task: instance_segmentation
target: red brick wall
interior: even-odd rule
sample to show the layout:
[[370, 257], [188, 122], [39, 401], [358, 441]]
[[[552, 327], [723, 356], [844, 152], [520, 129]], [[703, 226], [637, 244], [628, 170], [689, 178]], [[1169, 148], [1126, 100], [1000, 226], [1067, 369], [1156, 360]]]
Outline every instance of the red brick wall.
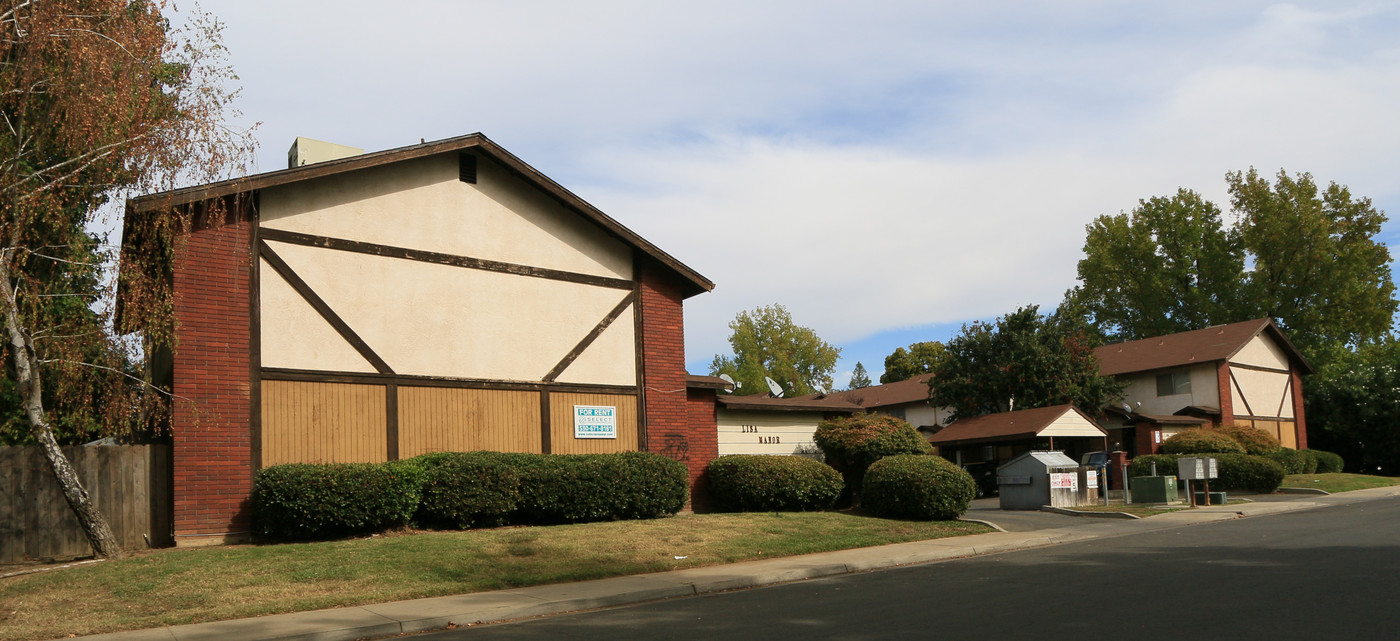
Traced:
[[1291, 370], [1293, 410], [1295, 419], [1295, 426], [1298, 449], [1307, 449], [1308, 445], [1301, 375], [1296, 368]]
[[1234, 425], [1233, 397], [1232, 392], [1233, 388], [1228, 361], [1220, 361], [1217, 367], [1218, 391], [1219, 389], [1221, 417], [1220, 424], [1216, 427], [1230, 426]]
[[251, 221], [243, 220], [196, 227], [177, 255], [174, 273], [175, 309], [177, 324], [174, 363], [174, 393], [177, 397], [173, 411], [174, 530], [177, 543], [219, 542], [219, 536], [203, 537], [193, 535], [242, 534], [250, 529], [251, 460], [250, 311], [249, 306]]
[[703, 461], [701, 473], [697, 474], [693, 465], [691, 467], [692, 491], [692, 510], [704, 512], [713, 508], [707, 488], [707, 481], [703, 474], [703, 469], [712, 460], [718, 456], [717, 445], [717, 412], [716, 391], [712, 389], [688, 389], [687, 396], [688, 424], [693, 436], [690, 454], [693, 460]]
[[713, 400], [711, 404], [711, 418], [703, 424], [693, 421], [687, 394], [684, 348], [682, 294], [679, 283], [658, 266], [646, 261], [639, 261], [642, 359], [642, 365], [645, 390], [646, 450], [666, 455], [686, 463], [690, 471], [693, 496], [703, 502], [700, 477], [708, 463], [717, 455], [717, 433], [713, 417]]
[[1160, 453], [1160, 443], [1157, 442], [1155, 435], [1160, 433], [1160, 429], [1153, 427], [1149, 422], [1140, 422], [1135, 425], [1137, 456]]

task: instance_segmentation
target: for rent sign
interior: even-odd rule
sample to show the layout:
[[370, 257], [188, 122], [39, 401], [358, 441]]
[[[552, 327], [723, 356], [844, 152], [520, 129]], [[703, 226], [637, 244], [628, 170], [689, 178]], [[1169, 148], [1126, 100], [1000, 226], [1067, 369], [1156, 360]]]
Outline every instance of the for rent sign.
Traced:
[[617, 439], [616, 406], [594, 406], [574, 405], [574, 416], [575, 438], [580, 439]]

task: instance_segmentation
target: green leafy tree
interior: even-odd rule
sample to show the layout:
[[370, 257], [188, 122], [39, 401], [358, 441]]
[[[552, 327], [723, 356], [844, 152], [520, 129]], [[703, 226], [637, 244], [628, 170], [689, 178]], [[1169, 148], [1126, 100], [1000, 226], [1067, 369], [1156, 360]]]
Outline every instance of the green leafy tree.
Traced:
[[1343, 353], [1334, 361], [1327, 364], [1304, 386], [1306, 415], [1309, 435], [1309, 447], [1341, 454], [1350, 469], [1390, 476], [1400, 475], [1400, 342], [1388, 340], [1363, 346], [1356, 351]]
[[848, 385], [848, 389], [859, 389], [869, 387], [872, 383], [865, 368], [862, 363], [858, 361], [854, 369]]
[[1290, 176], [1281, 170], [1272, 185], [1252, 168], [1247, 172], [1234, 172], [1226, 175], [1241, 239], [1254, 264], [1245, 281], [1243, 301], [1251, 317], [1272, 316], [1306, 355], [1316, 360], [1324, 360], [1326, 351], [1336, 346], [1356, 346], [1383, 337], [1390, 331], [1397, 309], [1388, 248], [1374, 239], [1387, 219], [1367, 198], [1354, 198], [1346, 187], [1333, 183], [1321, 191], [1309, 173]]
[[1247, 313], [1239, 309], [1238, 302], [1244, 271], [1244, 253], [1237, 230], [1222, 228], [1220, 209], [1194, 192], [1183, 189], [1170, 198], [1159, 197], [1143, 200], [1133, 212], [1100, 217], [1088, 226], [1083, 258], [1077, 267], [1081, 284], [1068, 294], [1072, 307], [1088, 317], [1107, 337], [1128, 340], [1180, 332], [1206, 326]]
[[1111, 340], [1131, 340], [1268, 316], [1274, 319], [1312, 362], [1322, 364], [1346, 350], [1388, 335], [1397, 309], [1387, 247], [1375, 239], [1387, 218], [1365, 198], [1354, 198], [1346, 187], [1333, 183], [1322, 191], [1309, 173], [1292, 176], [1281, 170], [1272, 184], [1252, 168], [1246, 172], [1232, 172], [1225, 176], [1231, 197], [1233, 224], [1224, 228], [1219, 209], [1193, 192], [1181, 189], [1174, 197], [1143, 200], [1132, 213], [1101, 217], [1088, 226], [1083, 257], [1078, 266], [1079, 285], [1068, 292], [1060, 313], [1082, 317]]
[[879, 380], [883, 384], [897, 382], [909, 379], [919, 375], [932, 372], [943, 356], [945, 349], [942, 343], [934, 341], [912, 343], [907, 349], [903, 347], [896, 348], [893, 353], [886, 357], [884, 362], [885, 370]]
[[786, 397], [794, 397], [832, 388], [832, 376], [841, 350], [821, 339], [813, 330], [797, 325], [783, 306], [777, 304], [740, 312], [729, 325], [732, 331], [729, 341], [734, 355], [715, 355], [710, 367], [710, 375], [728, 374], [741, 385], [733, 392], [738, 395], [768, 393], [765, 377], [770, 377], [782, 385]]
[[[251, 140], [224, 127], [223, 117], [233, 96], [225, 87], [233, 74], [223, 63], [218, 23], [196, 14], [187, 30], [175, 31], [159, 3], [140, 0], [34, 0], [7, 3], [0, 10], [0, 165], [0, 315], [3, 319], [7, 382], [0, 391], [21, 409], [31, 440], [41, 448], [68, 503], [100, 557], [120, 556], [120, 548], [57, 443], [65, 428], [79, 438], [90, 431], [119, 433], [142, 416], [144, 385], [134, 376], [133, 345], [110, 335], [112, 304], [94, 304], [110, 292], [111, 279], [98, 279], [107, 250], [84, 230], [98, 219], [104, 205], [132, 192], [170, 189], [184, 180], [215, 180], [237, 170]], [[169, 300], [158, 287], [140, 288], [126, 303], [126, 315], [168, 319], [148, 327], [168, 327]], [[164, 274], [163, 269], [140, 269], [140, 256], [122, 263], [144, 273]], [[176, 231], [182, 225], [175, 220], [163, 228]], [[46, 398], [59, 413], [51, 417]]]
[[952, 408], [955, 419], [1011, 410], [1027, 409], [1071, 403], [1091, 416], [1098, 416], [1104, 408], [1121, 398], [1123, 386], [1111, 378], [1098, 375], [1099, 364], [1087, 331], [1081, 320], [1062, 316], [1040, 316], [1037, 306], [1027, 306], [988, 323], [977, 322], [963, 326], [962, 332], [947, 344], [945, 356], [935, 369], [930, 398], [934, 405]]

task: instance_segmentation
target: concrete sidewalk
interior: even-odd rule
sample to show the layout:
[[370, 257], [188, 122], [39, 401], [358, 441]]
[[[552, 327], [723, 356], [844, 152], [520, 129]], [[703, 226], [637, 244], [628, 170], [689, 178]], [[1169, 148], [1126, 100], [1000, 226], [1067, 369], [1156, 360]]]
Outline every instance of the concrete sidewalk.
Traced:
[[[1324, 496], [1299, 496], [1295, 499], [1220, 506], [1163, 514], [1140, 520], [1077, 519], [1070, 525], [1030, 531], [1004, 532], [855, 549], [625, 577], [351, 607], [89, 636], [89, 640], [152, 641], [234, 639], [292, 641], [348, 641], [614, 606], [784, 583], [793, 581], [981, 555], [1193, 525], [1201, 523], [1272, 514], [1400, 496], [1399, 486]], [[976, 516], [994, 521], [994, 517], [983, 510]]]

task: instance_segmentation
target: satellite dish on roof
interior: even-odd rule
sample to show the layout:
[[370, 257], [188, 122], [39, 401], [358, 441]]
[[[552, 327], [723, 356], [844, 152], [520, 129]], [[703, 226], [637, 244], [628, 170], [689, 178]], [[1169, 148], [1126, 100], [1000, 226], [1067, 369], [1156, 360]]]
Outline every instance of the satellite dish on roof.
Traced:
[[765, 380], [773, 397], [779, 398], [783, 398], [783, 390], [779, 384], [773, 379], [765, 376]]
[[733, 389], [737, 387], [735, 380], [728, 374], [720, 374], [719, 378], [725, 381], [731, 386], [730, 389], [726, 390], [725, 389], [726, 393], [732, 393]]

